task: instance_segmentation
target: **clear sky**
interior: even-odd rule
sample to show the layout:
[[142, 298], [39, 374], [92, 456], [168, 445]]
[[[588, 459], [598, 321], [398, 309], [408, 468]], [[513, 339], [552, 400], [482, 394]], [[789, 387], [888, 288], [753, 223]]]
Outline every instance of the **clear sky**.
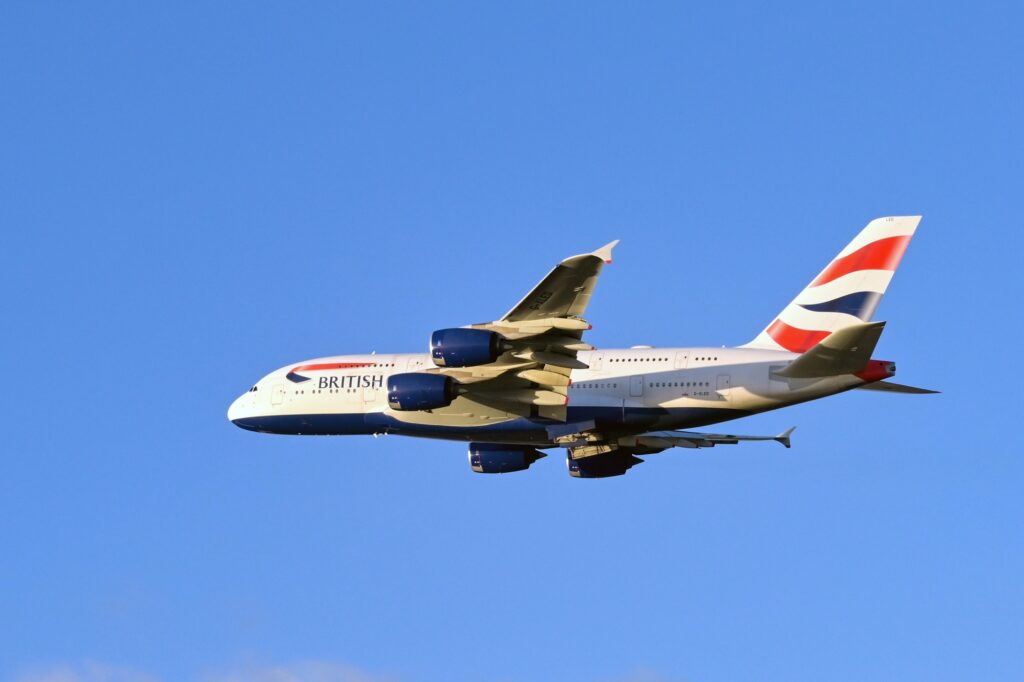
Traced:
[[[1022, 12], [1018, 3], [844, 3], [777, 6], [761, 3], [120, 3], [8, 2], [0, 10], [0, 205], [4, 376], [0, 489], [0, 678], [22, 682], [453, 682], [1024, 679], [1024, 553], [1020, 409], [1022, 123], [1024, 115]], [[290, 362], [328, 354], [424, 350], [431, 330], [498, 317], [561, 258], [622, 239], [588, 312], [597, 346], [735, 344], [747, 342], [870, 218], [905, 213], [925, 217], [878, 315], [889, 322], [876, 356], [899, 361], [899, 380], [945, 391], [930, 397], [848, 394], [735, 423], [728, 428], [756, 435], [798, 425], [792, 450], [760, 443], [657, 455], [619, 480], [583, 481], [568, 478], [560, 452], [518, 475], [473, 475], [462, 444], [405, 439], [269, 437], [245, 432], [225, 421], [227, 405], [265, 372]]]

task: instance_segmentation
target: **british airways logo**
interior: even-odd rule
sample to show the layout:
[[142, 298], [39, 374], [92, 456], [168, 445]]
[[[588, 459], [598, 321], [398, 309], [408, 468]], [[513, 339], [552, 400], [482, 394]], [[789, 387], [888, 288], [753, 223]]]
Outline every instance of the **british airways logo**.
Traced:
[[335, 388], [383, 388], [383, 375], [349, 375], [339, 377], [335, 376], [329, 377], [319, 377], [318, 382], [318, 388], [322, 389]]
[[[318, 377], [318, 388], [324, 389], [331, 388], [383, 388], [384, 378], [382, 374], [361, 374], [359, 375], [331, 376]], [[306, 365], [296, 367], [287, 373], [286, 378], [295, 383], [302, 383], [313, 378], [299, 373], [306, 372], [357, 368], [373, 366], [374, 363], [344, 362]]]

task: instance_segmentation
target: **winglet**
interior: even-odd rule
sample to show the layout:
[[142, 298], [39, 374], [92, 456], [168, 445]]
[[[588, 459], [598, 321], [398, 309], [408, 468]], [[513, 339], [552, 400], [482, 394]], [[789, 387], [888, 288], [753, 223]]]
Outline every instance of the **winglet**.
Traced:
[[601, 258], [605, 263], [610, 264], [612, 261], [612, 250], [619, 242], [619, 240], [613, 240], [613, 241], [598, 249], [590, 254]]
[[794, 426], [786, 430], [782, 433], [775, 437], [774, 440], [781, 443], [787, 449], [791, 447], [791, 441], [790, 437], [796, 427]]

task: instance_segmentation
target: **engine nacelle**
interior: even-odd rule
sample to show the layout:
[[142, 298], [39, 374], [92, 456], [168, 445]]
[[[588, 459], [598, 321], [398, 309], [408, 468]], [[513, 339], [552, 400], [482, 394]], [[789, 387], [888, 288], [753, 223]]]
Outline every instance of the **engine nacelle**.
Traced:
[[436, 374], [417, 373], [405, 373], [389, 376], [387, 396], [389, 406], [394, 410], [410, 411], [434, 409], [450, 405], [457, 395], [456, 384], [450, 377]]
[[470, 466], [476, 473], [505, 473], [525, 470], [537, 460], [547, 455], [533, 448], [512, 445], [486, 444], [471, 443], [468, 452]]
[[567, 466], [570, 476], [581, 478], [601, 478], [619, 476], [625, 474], [632, 466], [645, 462], [640, 458], [630, 453], [617, 451], [573, 460], [571, 454], [567, 454]]
[[486, 364], [494, 361], [503, 352], [504, 337], [497, 333], [481, 329], [451, 328], [436, 331], [432, 334], [430, 344], [431, 356], [435, 365], [446, 367], [465, 367]]

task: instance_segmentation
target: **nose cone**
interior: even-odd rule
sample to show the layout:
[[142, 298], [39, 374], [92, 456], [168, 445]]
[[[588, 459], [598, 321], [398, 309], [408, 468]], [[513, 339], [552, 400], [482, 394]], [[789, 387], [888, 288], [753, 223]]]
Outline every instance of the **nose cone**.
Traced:
[[241, 395], [228, 407], [227, 416], [230, 421], [240, 428], [251, 431], [261, 431], [263, 427], [263, 418], [266, 406], [260, 402], [260, 394], [254, 390]]
[[233, 423], [238, 424], [238, 420], [242, 419], [249, 415], [251, 410], [250, 405], [249, 394], [244, 394], [232, 402], [228, 409], [227, 414], [228, 419]]

